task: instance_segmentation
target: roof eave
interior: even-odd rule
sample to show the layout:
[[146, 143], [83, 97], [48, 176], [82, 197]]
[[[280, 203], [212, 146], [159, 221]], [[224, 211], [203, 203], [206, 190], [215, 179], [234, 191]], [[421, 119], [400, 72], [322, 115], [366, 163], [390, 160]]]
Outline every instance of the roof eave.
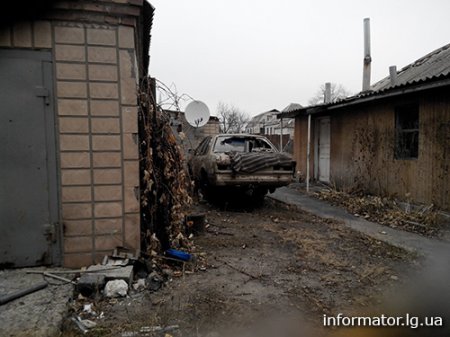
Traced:
[[348, 98], [346, 100], [325, 105], [312, 106], [282, 114], [279, 115], [278, 118], [293, 118], [302, 115], [316, 114], [323, 112], [371, 102], [383, 99], [394, 97], [401, 95], [419, 92], [432, 89], [448, 86], [450, 85], [450, 76], [448, 76], [442, 80], [430, 81], [423, 83], [412, 85], [397, 87], [384, 91], [385, 92], [371, 94], [360, 97], [357, 96]]
[[422, 83], [414, 85], [403, 87], [398, 87], [379, 94], [375, 94], [361, 97], [357, 99], [347, 102], [337, 103], [334, 105], [329, 106], [325, 109], [321, 109], [318, 111], [311, 111], [308, 113], [316, 113], [327, 110], [333, 110], [342, 108], [371, 102], [383, 99], [390, 98], [402, 95], [414, 93], [444, 87], [450, 85], [450, 77], [444, 79], [430, 82]]

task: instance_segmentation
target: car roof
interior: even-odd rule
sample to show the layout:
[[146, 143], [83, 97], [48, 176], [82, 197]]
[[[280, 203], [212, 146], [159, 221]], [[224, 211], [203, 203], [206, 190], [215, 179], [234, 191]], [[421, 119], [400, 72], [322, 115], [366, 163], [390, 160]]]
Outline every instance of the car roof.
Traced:
[[261, 135], [250, 134], [244, 133], [237, 133], [229, 134], [223, 133], [225, 134], [219, 134], [215, 136], [218, 137], [248, 137], [261, 138], [265, 138], [266, 140], [266, 137]]

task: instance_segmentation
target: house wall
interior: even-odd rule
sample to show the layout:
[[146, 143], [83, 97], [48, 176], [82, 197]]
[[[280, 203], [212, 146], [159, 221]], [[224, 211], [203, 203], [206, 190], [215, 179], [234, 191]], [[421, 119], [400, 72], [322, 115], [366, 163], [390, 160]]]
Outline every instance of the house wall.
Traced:
[[[135, 31], [138, 22], [129, 18], [122, 20], [95, 15], [87, 12], [82, 14], [80, 22], [76, 15], [59, 10], [53, 18], [31, 22], [23, 22], [0, 31], [0, 48], [19, 49], [43, 49], [52, 51], [54, 79], [57, 125], [57, 133], [60, 192], [60, 209], [63, 255], [63, 265], [67, 267], [77, 267], [99, 261], [117, 245], [138, 249], [140, 245], [139, 186], [139, 161], [137, 131], [137, 84], [139, 73], [137, 69]], [[65, 2], [57, 6], [69, 9], [72, 5]], [[89, 19], [92, 14], [92, 24]]]
[[[450, 209], [450, 180], [449, 176], [450, 158], [450, 101], [444, 90], [437, 90], [429, 93], [401, 98], [349, 109], [330, 112], [331, 122], [331, 181], [344, 188], [354, 188], [359, 187], [369, 193], [394, 196], [403, 200], [410, 200], [417, 203], [434, 204], [443, 209]], [[395, 138], [395, 106], [412, 102], [417, 102], [419, 106], [419, 158], [402, 160], [394, 158]], [[300, 130], [300, 136], [295, 138], [295, 155], [299, 171], [306, 172], [306, 143], [307, 119], [303, 116], [296, 119], [296, 130]]]
[[268, 111], [257, 115], [252, 118], [248, 124], [245, 130], [247, 133], [254, 134], [261, 134], [261, 130], [262, 128], [264, 134], [268, 134], [267, 127], [268, 125], [272, 125], [273, 129], [277, 124], [277, 115], [280, 111], [273, 109], [275, 110]]

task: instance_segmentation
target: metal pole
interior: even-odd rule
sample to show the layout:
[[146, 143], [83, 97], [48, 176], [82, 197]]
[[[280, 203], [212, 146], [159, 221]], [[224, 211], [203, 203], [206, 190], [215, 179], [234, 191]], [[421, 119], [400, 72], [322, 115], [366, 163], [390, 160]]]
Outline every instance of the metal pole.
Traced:
[[280, 152], [282, 152], [283, 146], [282, 148], [282, 143], [283, 127], [283, 118], [281, 118], [280, 121]]
[[331, 102], [331, 84], [332, 83], [328, 82], [326, 83], [325, 84], [325, 88], [324, 99], [324, 103], [327, 104]]
[[37, 284], [26, 289], [20, 290], [10, 294], [1, 296], [0, 299], [0, 305], [2, 305], [31, 293], [32, 293], [45, 288], [48, 286], [48, 282], [41, 282]]
[[308, 117], [308, 122], [307, 141], [307, 153], [306, 172], [306, 191], [309, 192], [309, 188], [310, 172], [310, 148], [311, 128], [311, 114], [309, 114]]

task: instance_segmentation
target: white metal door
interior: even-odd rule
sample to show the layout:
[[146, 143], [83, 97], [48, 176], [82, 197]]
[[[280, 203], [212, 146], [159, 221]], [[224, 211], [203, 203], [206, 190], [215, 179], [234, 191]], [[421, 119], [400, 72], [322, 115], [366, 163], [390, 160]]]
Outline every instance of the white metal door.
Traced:
[[330, 118], [329, 117], [325, 118], [321, 118], [318, 122], [318, 126], [319, 128], [318, 137], [318, 180], [324, 182], [330, 182]]

